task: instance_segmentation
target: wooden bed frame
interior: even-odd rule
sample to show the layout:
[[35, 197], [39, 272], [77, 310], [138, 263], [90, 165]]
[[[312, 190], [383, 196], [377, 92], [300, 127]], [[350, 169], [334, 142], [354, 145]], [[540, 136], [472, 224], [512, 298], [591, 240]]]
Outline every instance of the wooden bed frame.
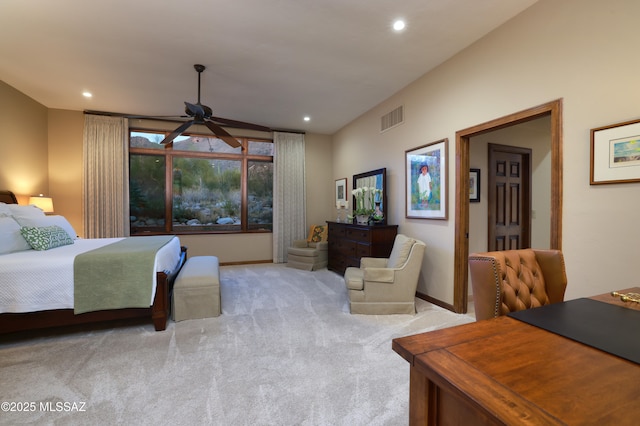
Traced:
[[[127, 319], [151, 317], [156, 331], [165, 330], [170, 313], [170, 298], [174, 281], [185, 262], [187, 257], [187, 248], [182, 245], [178, 267], [173, 271], [156, 272], [157, 281], [156, 292], [153, 305], [148, 308], [133, 308], [97, 311], [75, 315], [73, 309], [64, 309], [41, 311], [25, 313], [6, 313], [0, 314], [0, 334], [64, 326], [102, 322]], [[11, 191], [0, 191], [0, 201], [9, 204], [17, 204], [17, 199]]]

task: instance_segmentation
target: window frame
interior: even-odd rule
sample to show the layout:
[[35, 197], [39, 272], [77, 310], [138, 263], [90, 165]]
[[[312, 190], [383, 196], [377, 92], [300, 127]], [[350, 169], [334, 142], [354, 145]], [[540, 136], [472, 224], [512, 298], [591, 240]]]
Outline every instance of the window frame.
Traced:
[[[262, 137], [244, 137], [234, 136], [241, 144], [241, 153], [223, 153], [173, 150], [173, 143], [165, 144], [164, 149], [148, 148], [139, 148], [131, 147], [131, 139], [132, 133], [139, 133], [156, 134], [165, 136], [169, 134], [169, 131], [137, 127], [129, 127], [129, 150], [127, 159], [129, 168], [131, 155], [147, 155], [164, 157], [165, 163], [165, 199], [164, 228], [163, 232], [153, 231], [144, 231], [130, 235], [161, 235], [165, 234], [186, 235], [260, 233], [273, 233], [273, 218], [270, 225], [270, 229], [250, 229], [253, 225], [249, 223], [248, 212], [248, 165], [250, 161], [264, 162], [273, 164], [274, 156], [253, 154], [249, 154], [249, 142], [264, 142], [273, 144], [273, 139]], [[173, 229], [173, 161], [175, 157], [190, 158], [199, 158], [219, 160], [231, 160], [240, 162], [241, 181], [240, 186], [241, 195], [240, 212], [240, 230], [195, 230], [191, 232]], [[192, 132], [184, 132], [180, 136], [215, 138], [215, 135]], [[130, 186], [130, 176], [126, 184]]]

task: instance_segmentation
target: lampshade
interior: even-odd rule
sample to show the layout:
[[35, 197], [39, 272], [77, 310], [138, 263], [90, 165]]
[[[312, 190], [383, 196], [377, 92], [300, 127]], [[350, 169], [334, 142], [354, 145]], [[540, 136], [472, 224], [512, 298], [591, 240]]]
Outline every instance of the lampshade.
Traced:
[[54, 213], [52, 198], [41, 196], [31, 196], [29, 199], [29, 204], [34, 205], [42, 210], [46, 213]]

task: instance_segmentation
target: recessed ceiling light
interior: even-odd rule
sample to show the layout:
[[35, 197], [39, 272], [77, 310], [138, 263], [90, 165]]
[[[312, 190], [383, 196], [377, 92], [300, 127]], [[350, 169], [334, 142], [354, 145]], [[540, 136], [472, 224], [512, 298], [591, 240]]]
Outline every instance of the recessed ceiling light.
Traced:
[[309, 120], [310, 122], [310, 118], [309, 116], [305, 116], [303, 119], [303, 120], [308, 122]]
[[393, 24], [393, 29], [398, 32], [404, 30], [406, 26], [404, 20], [398, 19]]
[[88, 92], [89, 91], [84, 91], [82, 94], [83, 96], [87, 98], [91, 98], [92, 97], [92, 93]]

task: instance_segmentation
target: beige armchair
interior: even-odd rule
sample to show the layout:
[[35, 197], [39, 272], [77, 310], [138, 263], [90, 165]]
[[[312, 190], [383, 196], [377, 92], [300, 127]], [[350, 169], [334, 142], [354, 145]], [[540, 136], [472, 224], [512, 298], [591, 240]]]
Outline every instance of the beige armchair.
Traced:
[[344, 277], [348, 292], [350, 304], [350, 313], [355, 314], [415, 314], [415, 296], [418, 280], [425, 251], [425, 244], [421, 241], [399, 234], [395, 238], [390, 258], [374, 258], [362, 257], [360, 268], [350, 267], [346, 269]]
[[323, 226], [311, 225], [308, 238], [305, 240], [294, 240], [291, 247], [288, 248], [287, 255], [287, 266], [299, 269], [310, 271], [326, 268], [328, 263], [328, 254], [327, 227]]
[[532, 308], [563, 301], [567, 284], [567, 279], [562, 251], [556, 250], [521, 249], [481, 253], [474, 253], [469, 256], [469, 263], [476, 320], [488, 319], [516, 311]]

